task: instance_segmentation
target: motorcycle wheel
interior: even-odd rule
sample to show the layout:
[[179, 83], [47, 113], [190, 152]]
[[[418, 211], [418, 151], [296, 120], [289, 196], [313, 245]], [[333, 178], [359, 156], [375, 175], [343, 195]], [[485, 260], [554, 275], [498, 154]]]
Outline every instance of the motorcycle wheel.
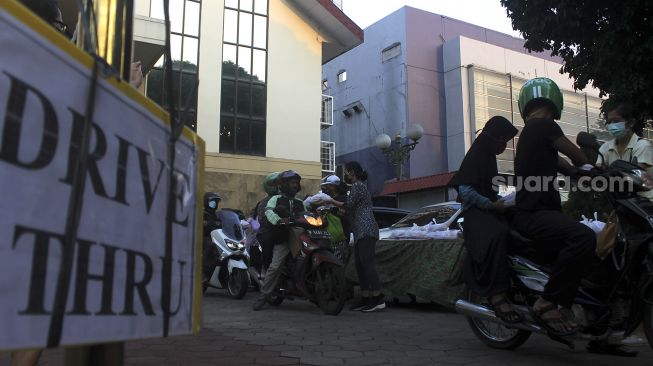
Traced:
[[342, 310], [347, 299], [346, 288], [346, 280], [343, 268], [326, 263], [322, 263], [316, 270], [315, 283], [315, 297], [318, 305], [323, 312], [328, 315], [338, 315]]
[[228, 279], [227, 286], [228, 291], [231, 296], [236, 299], [240, 299], [244, 297], [248, 289], [249, 285], [249, 275], [247, 271], [239, 268], [234, 268], [231, 274]]
[[[531, 332], [517, 329], [509, 328], [501, 324], [472, 317], [467, 317], [467, 321], [478, 339], [491, 348], [510, 350], [514, 349], [524, 344], [531, 334]], [[486, 299], [473, 295], [470, 290], [468, 297], [470, 302], [487, 306]]]
[[653, 304], [645, 303], [644, 306], [643, 321], [643, 325], [644, 331], [650, 347], [653, 349]]

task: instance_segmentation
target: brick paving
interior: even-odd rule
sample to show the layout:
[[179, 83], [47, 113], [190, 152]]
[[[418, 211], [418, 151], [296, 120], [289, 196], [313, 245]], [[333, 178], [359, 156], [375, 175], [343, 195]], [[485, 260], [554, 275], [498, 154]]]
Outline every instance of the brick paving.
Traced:
[[[204, 328], [198, 335], [128, 342], [126, 346], [126, 366], [235, 365], [489, 365], [523, 365], [534, 366], [565, 365], [622, 366], [653, 366], [653, 353], [648, 346], [639, 346], [640, 355], [636, 358], [626, 358], [588, 354], [580, 343], [572, 350], [543, 336], [533, 335], [524, 345], [513, 351], [504, 351], [488, 348], [475, 338], [464, 317], [437, 306], [394, 306], [381, 313], [367, 314], [345, 310], [338, 316], [323, 315], [317, 307], [305, 301], [284, 302], [280, 307], [273, 307], [257, 312], [250, 310], [256, 294], [251, 292], [242, 300], [233, 300], [224, 292], [209, 290], [203, 302]], [[43, 355], [41, 365], [62, 365], [62, 353], [57, 350], [49, 350]]]

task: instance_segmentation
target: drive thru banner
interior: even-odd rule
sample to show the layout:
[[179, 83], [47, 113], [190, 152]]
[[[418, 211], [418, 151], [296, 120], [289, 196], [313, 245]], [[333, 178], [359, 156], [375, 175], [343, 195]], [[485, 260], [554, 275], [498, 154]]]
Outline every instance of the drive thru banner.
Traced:
[[[176, 144], [174, 217], [171, 257], [165, 254], [166, 211], [169, 168], [166, 163], [167, 145], [170, 131], [167, 114], [128, 85], [114, 77], [101, 77], [98, 84], [89, 149], [91, 153], [81, 214], [70, 277], [61, 327], [52, 323], [55, 292], [61, 287], [59, 273], [62, 268], [63, 239], [71, 194], [72, 170], [78, 153], [91, 80], [93, 60], [65, 38], [13, 0], [0, 0], [0, 350], [45, 347], [50, 333], [61, 332], [60, 345], [92, 344], [164, 336], [164, 322], [169, 335], [189, 334], [199, 330], [201, 231], [200, 206], [204, 146], [202, 140], [186, 129]], [[173, 264], [169, 284], [161, 273], [166, 259]]]

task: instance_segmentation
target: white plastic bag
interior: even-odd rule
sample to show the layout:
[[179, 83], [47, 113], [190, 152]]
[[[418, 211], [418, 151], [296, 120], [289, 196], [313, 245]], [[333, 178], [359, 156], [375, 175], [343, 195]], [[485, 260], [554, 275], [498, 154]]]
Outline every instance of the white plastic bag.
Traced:
[[511, 193], [505, 196], [504, 196], [500, 199], [506, 207], [514, 206], [515, 204], [516, 192], [511, 192]]

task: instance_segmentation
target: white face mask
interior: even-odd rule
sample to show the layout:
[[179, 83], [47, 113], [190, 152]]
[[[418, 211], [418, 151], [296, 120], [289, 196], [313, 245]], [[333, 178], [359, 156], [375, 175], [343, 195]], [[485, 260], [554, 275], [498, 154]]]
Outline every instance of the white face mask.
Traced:
[[209, 203], [209, 207], [213, 209], [215, 209], [217, 206], [217, 202], [215, 201], [210, 201]]

